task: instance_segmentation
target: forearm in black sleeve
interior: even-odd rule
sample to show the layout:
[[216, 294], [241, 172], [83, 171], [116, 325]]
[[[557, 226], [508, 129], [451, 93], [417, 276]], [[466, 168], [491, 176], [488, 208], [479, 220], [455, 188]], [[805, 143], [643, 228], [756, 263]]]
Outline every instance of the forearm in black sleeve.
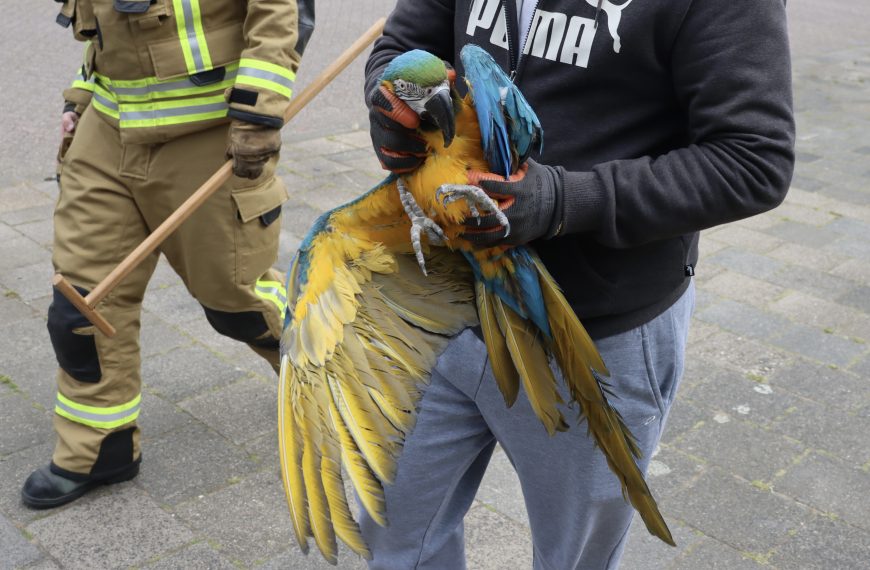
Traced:
[[[580, 192], [566, 193], [565, 224], [567, 231], [592, 231], [597, 240], [612, 247], [627, 247], [693, 232], [757, 214], [777, 206], [784, 198], [792, 176], [794, 157], [794, 125], [792, 105], [790, 60], [784, 0], [695, 0], [687, 13], [672, 52], [674, 90], [686, 114], [690, 144], [659, 156], [597, 164], [590, 173], [569, 173], [565, 183]], [[598, 214], [592, 222], [588, 205], [598, 208]]]

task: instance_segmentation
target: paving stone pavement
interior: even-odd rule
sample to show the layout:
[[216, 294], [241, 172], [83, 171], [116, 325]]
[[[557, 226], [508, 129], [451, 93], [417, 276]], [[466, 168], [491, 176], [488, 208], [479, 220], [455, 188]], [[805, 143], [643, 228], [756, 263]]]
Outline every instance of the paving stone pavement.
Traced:
[[[685, 375], [665, 436], [650, 466], [649, 480], [679, 543], [675, 550], [662, 545], [634, 524], [622, 567], [628, 569], [870, 568], [870, 286], [870, 43], [866, 41], [815, 53], [801, 45], [794, 65], [799, 155], [794, 182], [785, 203], [771, 213], [704, 232], [697, 277], [698, 299]], [[53, 359], [44, 323], [49, 301], [51, 206], [57, 195], [55, 184], [36, 177], [0, 186], [0, 380], [0, 569], [207, 568], [327, 568], [317, 556], [303, 557], [293, 545], [277, 467], [274, 416], [275, 382], [270, 370], [244, 348], [215, 334], [167, 265], [162, 262], [150, 286], [143, 318], [144, 408], [142, 418], [146, 461], [137, 480], [94, 492], [64, 509], [34, 512], [19, 504], [19, 486], [28, 472], [48, 459], [52, 440]], [[308, 226], [319, 212], [352, 198], [382, 177], [365, 131], [350, 125], [326, 134], [312, 130], [288, 135], [279, 172], [292, 194], [284, 209], [279, 267], [285, 269]], [[519, 484], [504, 453], [497, 451], [466, 521], [469, 569], [529, 569], [531, 545]], [[338, 568], [364, 568], [364, 564], [344, 550]], [[340, 106], [339, 92], [322, 104]]]

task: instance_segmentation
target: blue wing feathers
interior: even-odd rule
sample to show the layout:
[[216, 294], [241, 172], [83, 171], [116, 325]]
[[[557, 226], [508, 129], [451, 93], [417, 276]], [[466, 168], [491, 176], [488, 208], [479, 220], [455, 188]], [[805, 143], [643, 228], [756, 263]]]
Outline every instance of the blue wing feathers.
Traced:
[[517, 170], [533, 151], [541, 152], [543, 141], [542, 127], [535, 113], [520, 91], [490, 55], [477, 45], [469, 44], [462, 49], [461, 56], [466, 79], [470, 86], [480, 125], [484, 154], [492, 171], [508, 176]]

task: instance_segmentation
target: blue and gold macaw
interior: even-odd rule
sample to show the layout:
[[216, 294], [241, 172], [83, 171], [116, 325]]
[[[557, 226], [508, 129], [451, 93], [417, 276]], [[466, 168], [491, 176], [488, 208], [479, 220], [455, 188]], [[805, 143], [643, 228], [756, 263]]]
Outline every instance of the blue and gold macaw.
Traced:
[[393, 482], [402, 445], [415, 424], [415, 411], [437, 357], [450, 339], [467, 327], [480, 324], [496, 379], [509, 407], [516, 401], [521, 384], [548, 433], [568, 429], [548, 356], [553, 355], [563, 374], [571, 400], [578, 403], [590, 431], [622, 484], [628, 500], [641, 514], [650, 531], [672, 545], [673, 540], [635, 461], [640, 451], [617, 411], [606, 401], [608, 371], [590, 338], [535, 252], [525, 245], [476, 249], [463, 236], [465, 221], [489, 212], [510, 229], [501, 205], [478, 188], [475, 172], [490, 172], [506, 178], [516, 174], [531, 152], [542, 145], [542, 129], [532, 109], [491, 57], [477, 46], [466, 46], [461, 53], [469, 93], [463, 98], [452, 88], [445, 63], [427, 52], [415, 50], [396, 57], [382, 75], [381, 90], [401, 107], [431, 149], [423, 164], [410, 174], [392, 175], [360, 197], [320, 216], [304, 239], [288, 273], [288, 305], [283, 336], [280, 381], [279, 424], [282, 475], [295, 534], [304, 552], [310, 535], [328, 561], [336, 563], [336, 536], [366, 559], [370, 555], [348, 506], [342, 475], [343, 465], [362, 505], [375, 521], [385, 525], [383, 485]]

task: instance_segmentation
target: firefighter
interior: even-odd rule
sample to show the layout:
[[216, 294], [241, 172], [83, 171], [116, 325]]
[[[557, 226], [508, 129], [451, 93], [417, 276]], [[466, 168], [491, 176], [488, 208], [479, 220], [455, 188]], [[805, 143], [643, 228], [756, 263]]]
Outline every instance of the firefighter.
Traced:
[[[246, 343], [278, 370], [278, 340], [286, 298], [281, 278], [270, 266], [276, 261], [281, 208], [288, 194], [275, 173], [284, 110], [292, 93], [296, 70], [314, 24], [314, 0], [65, 0], [57, 20], [86, 45], [84, 61], [71, 87], [63, 92], [66, 102], [62, 122], [65, 134], [59, 158], [60, 195], [54, 215], [53, 265], [84, 295], [95, 286], [231, 156], [234, 176], [159, 248], [219, 333]], [[118, 331], [112, 339], [101, 334], [57, 291], [48, 312], [48, 329], [59, 366], [54, 425], [58, 438], [51, 462], [33, 472], [22, 486], [22, 502], [33, 508], [51, 508], [70, 502], [97, 486], [129, 480], [138, 474], [141, 457], [138, 421], [141, 399], [139, 335], [142, 295], [159, 258], [156, 251], [107, 296], [99, 309]]]

